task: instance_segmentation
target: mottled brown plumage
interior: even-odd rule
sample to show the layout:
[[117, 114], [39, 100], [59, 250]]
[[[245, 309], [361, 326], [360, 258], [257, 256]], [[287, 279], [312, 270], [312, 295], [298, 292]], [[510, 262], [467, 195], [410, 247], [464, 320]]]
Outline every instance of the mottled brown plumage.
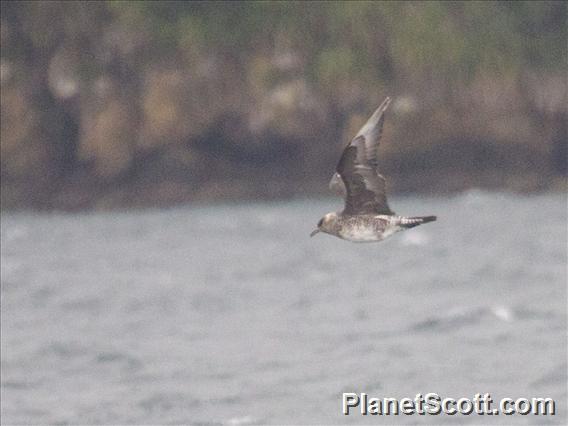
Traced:
[[386, 183], [384, 178], [378, 171], [378, 148], [383, 127], [385, 112], [391, 101], [388, 96], [344, 150], [337, 166], [336, 171], [330, 182], [330, 188], [335, 191], [344, 195], [345, 201], [344, 210], [340, 213], [328, 213], [320, 221], [316, 230], [312, 232], [311, 237], [318, 232], [324, 232], [353, 242], [367, 242], [380, 241], [399, 231], [436, 220], [436, 216], [418, 217], [404, 217], [395, 215], [388, 205], [386, 194]]

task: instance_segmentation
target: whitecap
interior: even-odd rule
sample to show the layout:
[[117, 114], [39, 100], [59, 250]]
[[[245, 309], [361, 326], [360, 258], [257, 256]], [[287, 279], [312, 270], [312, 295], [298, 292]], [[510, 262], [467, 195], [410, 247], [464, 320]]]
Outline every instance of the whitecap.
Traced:
[[233, 426], [246, 425], [255, 424], [257, 420], [250, 416], [244, 416], [242, 417], [235, 417], [228, 420], [225, 424]]
[[509, 308], [505, 306], [501, 305], [497, 305], [499, 306], [493, 306], [490, 311], [494, 315], [498, 318], [506, 322], [510, 322], [513, 321], [515, 316], [513, 311]]
[[404, 233], [400, 241], [401, 244], [407, 246], [423, 246], [427, 244], [430, 240], [430, 236], [425, 232], [415, 230], [412, 232]]

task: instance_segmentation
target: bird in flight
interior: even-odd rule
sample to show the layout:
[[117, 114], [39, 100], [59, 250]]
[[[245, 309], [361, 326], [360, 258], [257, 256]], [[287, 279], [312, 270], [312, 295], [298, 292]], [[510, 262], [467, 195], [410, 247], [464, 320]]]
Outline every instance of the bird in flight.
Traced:
[[345, 201], [344, 211], [328, 213], [318, 222], [317, 227], [309, 236], [313, 236], [320, 232], [326, 233], [353, 242], [379, 242], [398, 232], [437, 220], [435, 216], [409, 217], [399, 216], [394, 213], [387, 204], [385, 179], [378, 171], [377, 154], [384, 121], [385, 112], [392, 100], [387, 97], [344, 150], [329, 185], [331, 190], [343, 194]]

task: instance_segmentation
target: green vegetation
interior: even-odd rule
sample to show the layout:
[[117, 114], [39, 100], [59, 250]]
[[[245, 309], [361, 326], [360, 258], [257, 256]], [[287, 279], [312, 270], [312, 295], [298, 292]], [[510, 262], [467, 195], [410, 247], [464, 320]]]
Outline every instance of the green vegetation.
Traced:
[[[509, 2], [308, 2], [160, 2], [109, 2], [109, 8], [122, 25], [138, 28], [142, 26], [151, 32], [154, 41], [167, 48], [192, 51], [195, 43], [201, 52], [216, 51], [235, 54], [244, 60], [263, 52], [268, 53], [284, 38], [292, 50], [300, 52], [317, 82], [330, 73], [330, 68], [340, 74], [373, 75], [375, 79], [393, 78], [392, 72], [411, 69], [417, 72], [430, 72], [433, 68], [446, 74], [472, 77], [476, 72], [485, 71], [518, 73], [523, 68], [542, 70], [563, 70], [566, 65], [567, 16], [564, 2], [513, 1]], [[392, 69], [385, 69], [385, 62], [390, 63]]]
[[[388, 93], [401, 101], [393, 107], [391, 135], [398, 145], [385, 148], [393, 167], [390, 174], [399, 178], [393, 189], [404, 190], [422, 182], [418, 189], [452, 190], [477, 185], [518, 189], [543, 189], [555, 184], [554, 177], [566, 174], [566, 141], [567, 3], [559, 1], [355, 2], [251, 1], [231, 2], [179, 1], [35, 2], [2, 2], [2, 205], [71, 208], [174, 202], [213, 197], [247, 197], [259, 192], [247, 173], [262, 179], [289, 180], [282, 190], [266, 189], [267, 195], [285, 196], [324, 185], [330, 166], [349, 133]], [[488, 170], [482, 181], [462, 176], [448, 188], [441, 183], [464, 169]], [[428, 165], [446, 167], [440, 182], [422, 178]], [[421, 165], [414, 178], [403, 177], [404, 159]], [[453, 168], [446, 165], [455, 149], [463, 156]], [[517, 176], [528, 172], [537, 176], [518, 184]], [[157, 195], [167, 185], [167, 196]]]

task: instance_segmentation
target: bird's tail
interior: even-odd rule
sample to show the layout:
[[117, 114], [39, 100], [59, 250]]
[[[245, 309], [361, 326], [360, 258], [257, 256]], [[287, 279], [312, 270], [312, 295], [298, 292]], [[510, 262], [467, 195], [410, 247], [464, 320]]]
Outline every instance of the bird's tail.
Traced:
[[423, 217], [401, 217], [399, 224], [399, 226], [403, 227], [404, 228], [412, 228], [414, 227], [422, 224], [431, 222], [436, 221], [437, 217], [435, 216], [425, 216]]

